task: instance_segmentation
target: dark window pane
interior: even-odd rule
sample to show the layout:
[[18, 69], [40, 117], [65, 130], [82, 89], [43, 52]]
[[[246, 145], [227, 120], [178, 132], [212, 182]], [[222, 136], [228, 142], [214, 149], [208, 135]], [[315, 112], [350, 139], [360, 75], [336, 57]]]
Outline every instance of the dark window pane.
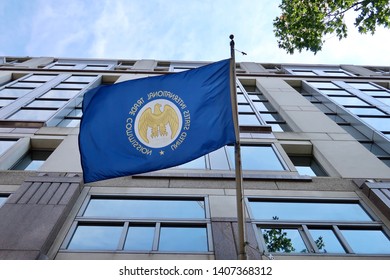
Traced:
[[118, 246], [119, 240], [122, 230], [123, 226], [97, 226], [83, 225], [79, 225], [76, 230], [68, 246], [68, 249], [73, 250], [116, 250]]
[[326, 174], [324, 171], [317, 162], [312, 157], [308, 156], [290, 156], [290, 158], [294, 165], [300, 175], [317, 176], [326, 176]]
[[154, 226], [131, 226], [128, 230], [126, 240], [124, 247], [124, 250], [143, 250], [150, 251], [152, 250], [153, 242], [154, 238], [155, 228]]
[[159, 246], [158, 250], [161, 251], [187, 252], [204, 252], [208, 251], [207, 238], [207, 231], [205, 227], [161, 227], [160, 234]]
[[319, 221], [317, 220], [326, 221], [373, 221], [358, 203], [336, 203], [314, 202], [283, 202], [261, 201], [252, 201], [250, 203], [250, 208], [255, 219], [266, 220], [275, 220], [275, 216], [280, 220]]
[[195, 218], [205, 218], [205, 206], [203, 200], [164, 200], [142, 199], [102, 199], [92, 198], [89, 203], [87, 208], [83, 216], [86, 217], [100, 217], [123, 218], [184, 218], [188, 219]]
[[345, 253], [345, 251], [341, 245], [333, 231], [329, 229], [311, 229], [309, 230], [318, 248], [321, 253]]
[[50, 155], [53, 152], [49, 151], [31, 151], [25, 155], [17, 164], [17, 165], [12, 168], [14, 170], [38, 170], [43, 164]]
[[355, 230], [345, 229], [341, 231], [343, 235], [355, 253], [368, 254], [390, 254], [390, 242], [387, 236], [380, 230]]

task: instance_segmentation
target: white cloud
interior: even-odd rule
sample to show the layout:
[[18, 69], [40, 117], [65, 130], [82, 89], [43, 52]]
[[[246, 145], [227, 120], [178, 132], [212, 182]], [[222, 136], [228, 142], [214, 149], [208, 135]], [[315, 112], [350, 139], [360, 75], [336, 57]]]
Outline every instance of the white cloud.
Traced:
[[[188, 60], [218, 60], [230, 56], [229, 36], [232, 32], [235, 36], [236, 48], [247, 53], [246, 57], [237, 53], [237, 61], [313, 63], [390, 64], [386, 60], [387, 46], [390, 38], [388, 29], [378, 29], [376, 36], [357, 34], [356, 29], [350, 28], [349, 37], [340, 41], [336, 38], [329, 39], [324, 46], [323, 51], [315, 55], [309, 52], [305, 52], [291, 56], [277, 48], [277, 43], [273, 33], [272, 21], [279, 13], [278, 7], [279, 1], [269, 0], [256, 1], [252, 0], [195, 0], [191, 1], [173, 0], [51, 0], [28, 0], [30, 9], [20, 10], [19, 16], [8, 19], [9, 26], [3, 28], [3, 34], [14, 36], [14, 40], [1, 40], [2, 52], [11, 50], [19, 55], [69, 57], [133, 59]], [[17, 5], [18, 0], [6, 0], [8, 5]]]

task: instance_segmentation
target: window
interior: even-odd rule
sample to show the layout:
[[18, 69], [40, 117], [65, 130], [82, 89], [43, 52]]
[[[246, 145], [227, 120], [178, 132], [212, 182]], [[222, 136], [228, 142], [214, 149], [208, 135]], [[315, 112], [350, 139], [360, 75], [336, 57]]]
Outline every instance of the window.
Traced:
[[29, 109], [25, 108], [27, 109], [21, 109], [6, 119], [13, 120], [18, 120], [37, 121], [46, 121], [52, 116], [55, 114], [56, 110], [50, 109]]
[[[266, 145], [262, 146], [241, 146], [242, 170], [259, 170], [278, 171], [282, 171], [286, 169], [283, 164], [272, 145]], [[227, 151], [230, 163], [233, 169], [235, 168], [234, 151], [234, 147], [230, 146], [227, 146]]]
[[4, 204], [7, 199], [9, 195], [7, 194], [1, 194], [0, 192], [0, 207]]
[[22, 80], [25, 81], [42, 82], [46, 82], [51, 80], [58, 76], [59, 75], [46, 75], [34, 74]]
[[321, 89], [339, 89], [339, 87], [338, 86], [331, 82], [308, 82], [309, 85], [316, 88]]
[[376, 90], [379, 88], [374, 85], [370, 83], [346, 83], [350, 86], [357, 89], [362, 90]]
[[0, 97], [11, 98], [18, 98], [23, 96], [30, 92], [31, 92], [32, 89], [18, 88], [11, 88], [7, 87], [0, 90]]
[[53, 152], [49, 151], [45, 151], [34, 150], [30, 151], [26, 154], [26, 156], [25, 154], [19, 162], [17, 162], [15, 166], [10, 169], [14, 170], [27, 170], [31, 171], [34, 170], [38, 170], [44, 163], [51, 154]]
[[[242, 169], [249, 171], [283, 171], [287, 170], [286, 166], [273, 145], [267, 145], [249, 146], [241, 145], [241, 153]], [[235, 170], [235, 163], [234, 146], [225, 146], [204, 156], [202, 156], [190, 162], [174, 167], [174, 169], [194, 169], [227, 170]]]
[[242, 85], [240, 84], [237, 89], [238, 94], [239, 124], [242, 125], [254, 126], [267, 125], [272, 127], [272, 131], [277, 131], [281, 132], [290, 130], [288, 126], [284, 120], [269, 102], [256, 86], [248, 85]]
[[387, 117], [361, 117], [361, 121], [362, 120], [371, 126], [375, 129], [379, 131], [390, 131], [390, 116], [385, 116]]
[[281, 199], [267, 198], [248, 198], [249, 211], [255, 227], [257, 236], [261, 249], [266, 253], [273, 253], [305, 254], [309, 253], [324, 254], [390, 254], [390, 242], [387, 229], [364, 207], [356, 199], [293, 199], [285, 198]]
[[76, 219], [69, 236], [64, 242], [63, 249], [70, 250], [104, 251], [153, 252], [173, 252], [206, 253], [211, 251], [209, 213], [207, 209], [207, 200], [203, 197], [198, 198], [180, 197], [140, 197], [118, 196], [92, 196], [84, 205]]
[[305, 175], [314, 177], [319, 176], [327, 176], [326, 173], [316, 160], [313, 157], [309, 156], [289, 156], [295, 167], [300, 175]]
[[0, 157], [3, 154], [18, 141], [14, 139], [0, 139]]

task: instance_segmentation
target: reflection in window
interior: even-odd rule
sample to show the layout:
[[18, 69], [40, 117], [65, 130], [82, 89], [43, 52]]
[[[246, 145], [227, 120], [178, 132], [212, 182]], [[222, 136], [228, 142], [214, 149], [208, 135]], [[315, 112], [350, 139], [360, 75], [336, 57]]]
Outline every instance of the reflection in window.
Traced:
[[340, 230], [344, 236], [354, 252], [360, 254], [390, 254], [390, 241], [388, 237], [384, 234], [382, 230], [377, 230], [345, 229]]
[[357, 200], [318, 200], [314, 201], [309, 199], [298, 201], [294, 199], [248, 198], [248, 205], [251, 217], [255, 226], [260, 229], [258, 237], [260, 247], [266, 252], [279, 253], [308, 253], [306, 252], [325, 254], [390, 254], [390, 240], [377, 218], [369, 216]]
[[8, 195], [4, 194], [0, 194], [0, 207], [4, 204], [8, 197]]
[[186, 169], [206, 169], [206, 165], [205, 156], [202, 156], [198, 158], [186, 163], [180, 165], [173, 168]]
[[374, 115], [378, 116], [385, 115], [383, 112], [377, 109], [373, 108], [363, 108], [351, 107], [349, 108], [344, 108], [347, 110], [356, 115]]
[[57, 111], [55, 110], [48, 110], [28, 109], [21, 109], [6, 119], [13, 120], [19, 120], [42, 121], [46, 121]]
[[33, 150], [29, 152], [15, 165], [15, 166], [10, 169], [15, 170], [30, 170], [28, 171], [34, 170], [38, 170], [45, 162], [52, 152], [50, 151], [43, 151]]
[[324, 253], [345, 253], [345, 251], [333, 231], [329, 229], [310, 229], [310, 233], [314, 240], [319, 251], [319, 252]]
[[356, 97], [342, 97], [330, 96], [328, 97], [337, 103], [344, 106], [369, 106], [369, 104], [360, 99]]
[[258, 119], [255, 114], [239, 114], [238, 117], [239, 126], [240, 125], [246, 126], [244, 125], [251, 126], [256, 126], [260, 125], [260, 123]]
[[68, 246], [68, 249], [73, 250], [116, 250], [117, 248], [122, 231], [122, 226], [117, 226], [109, 225], [111, 226], [95, 225], [78, 225], [74, 234]]
[[125, 245], [124, 246], [124, 250], [145, 251], [151, 251], [153, 248], [153, 241], [155, 233], [155, 227], [153, 226], [130, 226], [127, 233]]
[[25, 107], [43, 108], [60, 108], [63, 106], [67, 103], [67, 101], [59, 100], [34, 100], [34, 101], [30, 103]]
[[205, 198], [151, 198], [116, 196], [97, 196], [90, 199], [82, 209], [76, 219], [71, 231], [62, 248], [67, 250], [106, 251], [138, 251], [187, 252], [191, 253], [198, 252], [207, 252], [213, 249], [209, 247], [209, 240], [210, 222], [205, 206]]
[[371, 126], [375, 129], [379, 131], [390, 131], [390, 117], [379, 118], [373, 117], [361, 117], [361, 121], [362, 120]]
[[15, 99], [0, 99], [0, 107], [3, 107], [8, 105], [15, 101]]
[[66, 99], [70, 99], [77, 95], [80, 91], [78, 90], [62, 90], [54, 89], [49, 91], [40, 97], [41, 98], [53, 98]]
[[20, 81], [18, 82], [13, 84], [9, 87], [16, 88], [35, 88], [40, 86], [44, 84], [44, 82], [30, 82]]
[[331, 82], [308, 82], [311, 86], [319, 89], [339, 89], [339, 87], [333, 83]]
[[289, 156], [295, 167], [300, 175], [306, 175], [314, 177], [317, 176], [326, 176], [326, 174], [322, 167], [321, 167], [313, 157], [307, 156]]
[[80, 83], [88, 83], [96, 79], [97, 77], [98, 76], [81, 75], [72, 75], [71, 77], [65, 80], [65, 82]]
[[11, 139], [0, 139], [0, 157], [3, 154], [11, 147], [17, 142], [17, 140]]
[[293, 220], [316, 221], [322, 220], [325, 221], [360, 221], [364, 222], [368, 221], [372, 221], [372, 219], [358, 203], [336, 202], [296, 202], [288, 201], [284, 202], [280, 201], [262, 201], [250, 200], [250, 205], [254, 219], [273, 220], [274, 217], [278, 217], [278, 220]]
[[208, 251], [207, 238], [207, 232], [206, 227], [191, 227], [187, 226], [183, 227], [163, 226], [162, 225], [160, 234], [159, 251], [184, 252], [203, 252]]
[[269, 252], [295, 253], [307, 253], [307, 249], [298, 230], [299, 229], [289, 229], [273, 228], [271, 229], [261, 229], [261, 232]]
[[[281, 171], [285, 169], [279, 158], [275, 152], [275, 151], [271, 145], [267, 146], [241, 146], [242, 170], [262, 170]], [[233, 169], [235, 168], [234, 152], [234, 148], [231, 146], [227, 146], [227, 150], [230, 162]]]
[[105, 198], [91, 198], [91, 199], [85, 211], [83, 216], [88, 217], [99, 217], [122, 218], [185, 218], [189, 219], [196, 218], [205, 218], [204, 201], [199, 199], [187, 200], [163, 199], [129, 199], [111, 198], [113, 199]]
[[375, 90], [379, 88], [369, 83], [348, 83], [348, 85], [354, 88], [361, 90]]
[[22, 80], [25, 81], [29, 81], [40, 82], [38, 81], [44, 82], [49, 81], [58, 76], [56, 75], [44, 75], [34, 74], [29, 77]]
[[0, 91], [0, 97], [18, 98], [23, 96], [30, 92], [31, 92], [32, 89], [28, 89], [12, 88], [5, 88], [1, 90]]

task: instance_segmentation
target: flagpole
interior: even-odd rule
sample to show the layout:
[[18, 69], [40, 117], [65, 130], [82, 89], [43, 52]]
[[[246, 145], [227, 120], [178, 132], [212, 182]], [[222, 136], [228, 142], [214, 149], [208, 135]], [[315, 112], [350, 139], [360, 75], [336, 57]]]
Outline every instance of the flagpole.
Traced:
[[247, 259], [247, 256], [245, 248], [246, 247], [245, 236], [245, 212], [243, 200], [244, 200], [243, 191], [242, 184], [243, 186], [242, 171], [241, 157], [240, 144], [240, 134], [238, 120], [238, 107], [237, 103], [236, 82], [235, 52], [234, 35], [230, 35], [231, 43], [230, 41], [231, 53], [231, 98], [233, 113], [233, 117], [235, 129], [236, 141], [234, 146], [235, 154], [235, 168], [236, 190], [237, 217], [238, 227], [238, 259], [243, 260]]

